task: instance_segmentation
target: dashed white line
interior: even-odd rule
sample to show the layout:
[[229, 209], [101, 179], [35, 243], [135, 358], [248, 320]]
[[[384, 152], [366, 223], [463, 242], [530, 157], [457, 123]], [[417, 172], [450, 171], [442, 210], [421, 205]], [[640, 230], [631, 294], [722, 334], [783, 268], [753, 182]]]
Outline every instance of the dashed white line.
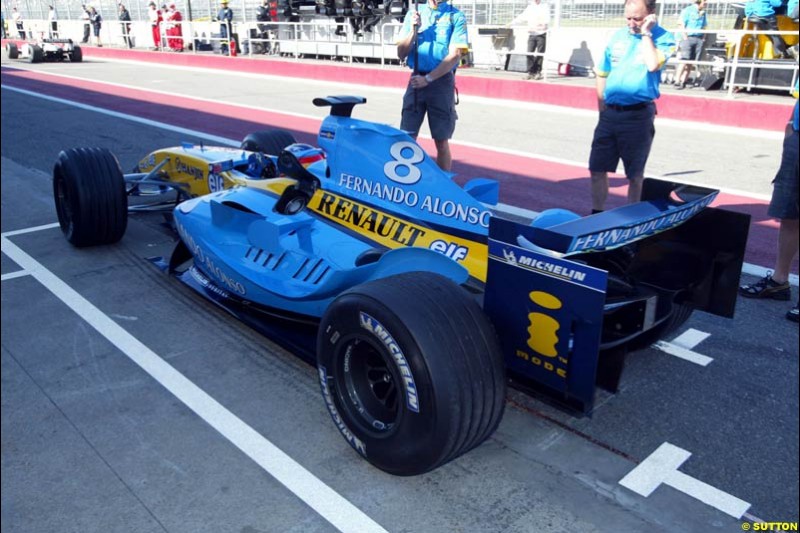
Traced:
[[2, 233], [2, 237], [8, 237], [45, 230], [60, 227], [59, 223], [52, 223], [48, 224], [10, 231]]
[[651, 346], [674, 356], [705, 367], [713, 361], [713, 359], [692, 350], [711, 334], [690, 328], [685, 332], [670, 342], [662, 341], [658, 341]]
[[4, 274], [0, 277], [0, 281], [4, 281], [13, 279], [30, 275], [27, 271], [23, 270], [14, 272]]
[[[249, 426], [176, 370], [54, 274], [13, 243], [3, 234], [0, 238], [2, 252], [25, 270], [127, 356], [193, 411], [316, 512], [340, 531], [357, 533], [366, 532], [386, 533], [385, 529]], [[17, 234], [28, 232], [21, 229]]]
[[688, 350], [692, 350], [693, 349], [704, 340], [710, 336], [711, 334], [690, 328], [679, 336], [671, 341], [672, 344], [679, 346]]
[[706, 356], [685, 348], [663, 341], [658, 341], [652, 345], [655, 348], [674, 356], [696, 364], [705, 367], [713, 361], [713, 358]]
[[690, 457], [691, 453], [669, 443], [665, 442], [654, 452], [618, 482], [624, 487], [645, 497], [649, 496], [662, 484], [670, 486], [739, 520], [751, 505], [749, 503], [678, 471], [679, 467]]

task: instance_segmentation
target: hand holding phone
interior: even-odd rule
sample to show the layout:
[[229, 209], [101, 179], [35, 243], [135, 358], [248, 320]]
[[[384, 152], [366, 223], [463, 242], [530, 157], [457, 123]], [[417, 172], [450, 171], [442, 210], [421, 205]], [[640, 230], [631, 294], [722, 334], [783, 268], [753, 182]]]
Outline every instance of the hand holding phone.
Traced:
[[644, 22], [641, 28], [641, 32], [649, 32], [656, 26], [657, 22], [657, 16], [654, 14], [650, 14], [645, 17]]

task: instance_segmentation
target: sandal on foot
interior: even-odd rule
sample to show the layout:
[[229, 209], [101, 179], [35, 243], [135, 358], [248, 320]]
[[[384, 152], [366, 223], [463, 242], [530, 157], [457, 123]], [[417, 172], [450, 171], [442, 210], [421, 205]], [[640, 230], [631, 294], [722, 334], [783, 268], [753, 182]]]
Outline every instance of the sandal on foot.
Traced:
[[772, 273], [770, 272], [765, 277], [754, 283], [741, 286], [739, 290], [740, 295], [750, 298], [767, 298], [788, 301], [791, 297], [791, 290], [788, 281], [783, 283], [779, 283], [772, 279]]

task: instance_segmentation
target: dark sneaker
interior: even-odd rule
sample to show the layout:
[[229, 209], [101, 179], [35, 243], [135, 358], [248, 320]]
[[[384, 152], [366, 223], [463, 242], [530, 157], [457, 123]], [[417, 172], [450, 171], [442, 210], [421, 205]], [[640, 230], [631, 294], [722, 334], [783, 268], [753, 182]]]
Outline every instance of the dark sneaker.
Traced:
[[794, 322], [800, 322], [800, 320], [799, 316], [800, 312], [798, 309], [798, 305], [796, 304], [793, 308], [788, 311], [787, 310], [786, 317], [787, 319]]
[[762, 279], [752, 284], [740, 286], [739, 295], [750, 298], [768, 298], [777, 300], [788, 301], [791, 297], [791, 290], [788, 281], [783, 283], [779, 283], [773, 280], [771, 271]]

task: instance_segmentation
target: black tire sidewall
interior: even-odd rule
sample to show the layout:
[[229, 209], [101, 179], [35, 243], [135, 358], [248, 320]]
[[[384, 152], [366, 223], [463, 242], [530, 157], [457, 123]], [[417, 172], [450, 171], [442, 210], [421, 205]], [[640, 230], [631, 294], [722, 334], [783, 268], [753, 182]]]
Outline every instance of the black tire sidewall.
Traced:
[[[379, 302], [356, 293], [343, 295], [336, 302], [335, 313], [326, 314], [320, 329], [317, 354], [321, 385], [328, 409], [346, 440], [371, 463], [388, 472], [401, 475], [420, 473], [441, 461], [442, 451], [449, 448], [445, 440], [447, 415], [439, 412], [442, 403], [450, 404], [459, 397], [452, 387], [438, 382], [435, 392], [432, 384], [431, 375], [421, 348], [410, 331], [393, 313]], [[355, 338], [369, 342], [380, 351], [383, 357], [388, 361], [400, 396], [398, 416], [392, 429], [383, 432], [367, 431], [365, 422], [352, 414], [352, 407], [343, 406], [347, 393], [342, 388], [343, 359], [346, 344]], [[386, 329], [400, 349], [410, 371], [417, 394], [419, 413], [408, 408], [408, 390], [403, 382], [400, 368], [387, 347], [376, 335], [361, 325], [360, 319], [361, 313], [366, 313]], [[364, 449], [360, 449], [340, 426], [337, 416], [351, 434], [364, 444]], [[327, 378], [323, 383], [323, 373]]]
[[275, 156], [279, 155], [284, 148], [296, 142], [294, 137], [289, 131], [277, 129], [275, 130], [259, 131], [251, 133], [244, 138], [240, 147], [245, 150], [259, 152], [266, 154]]

